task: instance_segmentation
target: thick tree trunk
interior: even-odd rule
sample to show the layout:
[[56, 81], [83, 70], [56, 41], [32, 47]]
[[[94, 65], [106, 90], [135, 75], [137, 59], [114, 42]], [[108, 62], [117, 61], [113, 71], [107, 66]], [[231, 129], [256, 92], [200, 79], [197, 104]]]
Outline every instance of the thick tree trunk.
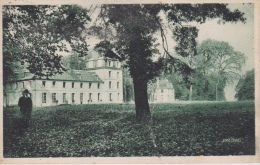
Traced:
[[135, 100], [136, 118], [138, 120], [142, 120], [144, 117], [149, 116], [150, 116], [150, 112], [148, 100], [147, 86], [147, 82], [146, 81], [134, 80], [133, 79], [134, 87]]

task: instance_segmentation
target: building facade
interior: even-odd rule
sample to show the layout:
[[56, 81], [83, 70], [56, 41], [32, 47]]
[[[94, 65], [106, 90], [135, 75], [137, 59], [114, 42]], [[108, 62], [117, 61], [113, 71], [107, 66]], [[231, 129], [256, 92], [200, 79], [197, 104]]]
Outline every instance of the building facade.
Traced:
[[30, 93], [34, 106], [38, 107], [45, 106], [51, 106], [63, 104], [88, 104], [111, 103], [123, 103], [123, 93], [122, 74], [121, 65], [119, 61], [113, 59], [101, 57], [96, 58], [92, 58], [87, 61], [86, 70], [71, 70], [63, 72], [63, 74], [58, 74], [47, 79], [38, 77], [31, 74], [27, 72], [20, 72], [16, 79], [10, 81], [4, 84], [4, 106], [8, 106], [17, 105], [18, 101], [21, 96], [24, 89], [28, 89]]
[[153, 98], [154, 98], [153, 102], [159, 102], [161, 103], [166, 102], [164, 103], [168, 102], [171, 103], [169, 102], [174, 102], [175, 100], [175, 92], [172, 84], [166, 79], [161, 80], [157, 79], [156, 84], [156, 86]]

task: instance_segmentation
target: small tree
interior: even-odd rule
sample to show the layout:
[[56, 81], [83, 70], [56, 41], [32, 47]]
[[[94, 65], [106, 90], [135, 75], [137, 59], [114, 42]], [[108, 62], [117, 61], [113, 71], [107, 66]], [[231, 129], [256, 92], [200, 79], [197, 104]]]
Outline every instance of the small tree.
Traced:
[[255, 82], [254, 73], [254, 69], [250, 70], [252, 71], [245, 72], [247, 73], [242, 77], [240, 79], [236, 87], [236, 91], [235, 98], [239, 100], [254, 100], [255, 98]]

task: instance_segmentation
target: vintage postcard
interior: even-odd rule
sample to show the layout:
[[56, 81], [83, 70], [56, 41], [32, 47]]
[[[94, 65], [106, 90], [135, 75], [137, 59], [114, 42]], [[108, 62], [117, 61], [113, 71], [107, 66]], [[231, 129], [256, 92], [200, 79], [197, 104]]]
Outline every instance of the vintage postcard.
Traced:
[[2, 110], [0, 114], [0, 163], [7, 164], [127, 164], [145, 164], [260, 163], [259, 144], [259, 34], [259, 19], [260, 1], [244, 0], [239, 1], [229, 0], [216, 1], [210, 0], [157, 1], [153, 0], [111, 1], [63, 0], [47, 1], [4, 0], [1, 4], [1, 76], [1, 101]]

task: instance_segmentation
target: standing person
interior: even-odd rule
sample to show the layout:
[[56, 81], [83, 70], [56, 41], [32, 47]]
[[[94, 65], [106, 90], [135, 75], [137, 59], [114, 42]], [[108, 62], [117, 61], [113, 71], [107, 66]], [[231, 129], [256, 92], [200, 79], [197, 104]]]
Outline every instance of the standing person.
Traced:
[[29, 96], [29, 91], [26, 89], [25, 89], [22, 94], [24, 96], [20, 97], [18, 104], [19, 105], [22, 119], [22, 123], [21, 123], [24, 127], [28, 127], [29, 126], [29, 122], [31, 117], [32, 107], [32, 101], [30, 97]]

